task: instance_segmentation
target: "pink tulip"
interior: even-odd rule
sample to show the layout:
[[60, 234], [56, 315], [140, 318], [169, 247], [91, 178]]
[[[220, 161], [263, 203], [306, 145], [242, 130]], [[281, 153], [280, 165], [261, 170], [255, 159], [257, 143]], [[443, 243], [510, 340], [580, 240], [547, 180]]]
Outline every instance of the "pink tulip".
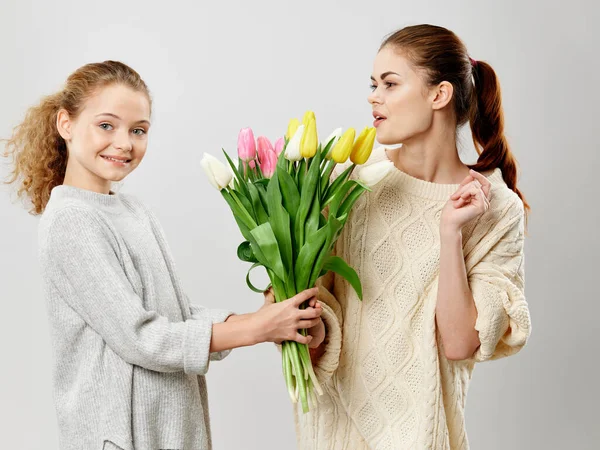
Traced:
[[267, 151], [273, 151], [273, 147], [270, 141], [267, 137], [263, 136], [259, 136], [257, 139], [257, 149], [259, 161], [261, 162], [265, 159], [266, 155], [265, 157]]
[[278, 159], [277, 153], [272, 149], [267, 149], [264, 153], [260, 160], [260, 168], [264, 177], [269, 179], [275, 171]]
[[256, 146], [255, 142], [254, 135], [251, 128], [245, 128], [240, 131], [238, 138], [238, 155], [241, 160], [245, 161], [249, 161], [253, 160], [256, 156]]
[[275, 151], [278, 156], [280, 154], [284, 147], [285, 142], [283, 137], [280, 137], [275, 143]]

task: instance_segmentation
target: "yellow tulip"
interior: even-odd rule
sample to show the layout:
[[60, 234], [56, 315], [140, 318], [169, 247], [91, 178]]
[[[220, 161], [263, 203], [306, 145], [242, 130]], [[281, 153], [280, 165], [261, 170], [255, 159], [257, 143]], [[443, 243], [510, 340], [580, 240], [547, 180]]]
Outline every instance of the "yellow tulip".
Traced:
[[303, 117], [302, 124], [304, 124], [306, 128], [310, 119], [317, 121], [316, 120], [314, 112], [309, 110], [310, 111], [306, 111]]
[[331, 158], [337, 163], [344, 163], [348, 158], [352, 150], [355, 136], [355, 130], [352, 128], [348, 128], [342, 135], [333, 148], [331, 152]]
[[299, 123], [298, 119], [294, 118], [289, 121], [289, 122], [286, 134], [285, 135], [288, 141], [293, 137], [297, 130], [299, 125]]
[[318, 140], [316, 126], [316, 122], [313, 114], [312, 118], [309, 117], [304, 133], [303, 133], [300, 145], [300, 152], [303, 157], [307, 158], [311, 158], [315, 156], [318, 146]]
[[361, 133], [355, 143], [352, 150], [350, 157], [351, 161], [355, 164], [360, 165], [365, 163], [369, 158], [373, 149], [373, 145], [375, 140], [376, 133], [376, 129], [372, 127], [366, 127]]

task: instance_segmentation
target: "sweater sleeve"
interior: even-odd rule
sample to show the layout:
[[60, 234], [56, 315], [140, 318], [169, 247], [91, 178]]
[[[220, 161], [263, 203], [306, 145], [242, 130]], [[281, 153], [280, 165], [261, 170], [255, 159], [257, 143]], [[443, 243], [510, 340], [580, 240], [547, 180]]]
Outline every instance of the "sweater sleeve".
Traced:
[[339, 365], [340, 356], [342, 344], [342, 331], [343, 317], [341, 308], [338, 301], [333, 294], [334, 273], [330, 272], [318, 279], [316, 283], [318, 290], [318, 297], [323, 309], [321, 316], [326, 329], [326, 334], [324, 342], [324, 352], [314, 365], [314, 371], [320, 383], [326, 383], [333, 375]]
[[468, 279], [478, 313], [475, 326], [479, 334], [480, 345], [473, 357], [475, 361], [482, 361], [509, 356], [519, 351], [526, 343], [531, 331], [530, 315], [524, 292], [524, 216], [521, 202], [511, 208], [509, 219], [498, 225], [495, 241], [485, 255], [469, 272]]
[[159, 372], [172, 372], [183, 371], [190, 374], [206, 374], [209, 364], [209, 353], [213, 320], [207, 315], [181, 322], [171, 322], [165, 317], [144, 308], [141, 300], [134, 290], [119, 259], [119, 244], [110, 231], [93, 212], [82, 208], [67, 208], [57, 212], [48, 226], [46, 243], [40, 254], [43, 275], [69, 306], [93, 329], [97, 332], [112, 350], [126, 362]]
[[[229, 316], [233, 314], [232, 312], [225, 310], [213, 309], [209, 309], [198, 305], [190, 304], [190, 311], [192, 315], [192, 319], [197, 320], [204, 320], [207, 316], [211, 319], [213, 324], [217, 323], [221, 323], [225, 321]], [[225, 350], [220, 352], [214, 352], [210, 354], [210, 361], [219, 361], [223, 359], [231, 353], [231, 350]]]

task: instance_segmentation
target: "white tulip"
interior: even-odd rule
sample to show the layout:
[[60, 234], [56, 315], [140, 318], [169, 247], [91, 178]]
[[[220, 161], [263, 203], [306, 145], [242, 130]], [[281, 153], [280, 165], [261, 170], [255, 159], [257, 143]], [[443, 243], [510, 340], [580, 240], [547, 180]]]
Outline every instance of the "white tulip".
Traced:
[[206, 174], [210, 183], [219, 190], [221, 190], [228, 186], [232, 180], [233, 176], [230, 170], [219, 160], [210, 154], [204, 153], [203, 157], [200, 163]]
[[325, 146], [333, 139], [334, 139], [331, 145], [331, 148], [335, 145], [342, 135], [344, 130], [340, 127], [335, 129], [323, 143], [324, 147]]
[[360, 168], [358, 172], [358, 179], [363, 183], [369, 187], [373, 187], [387, 176], [395, 167], [393, 163], [389, 160], [386, 160], [365, 166]]
[[286, 147], [284, 155], [287, 160], [292, 161], [301, 161], [302, 157], [300, 150], [300, 144], [305, 126], [304, 125], [300, 125], [295, 133], [288, 143]]

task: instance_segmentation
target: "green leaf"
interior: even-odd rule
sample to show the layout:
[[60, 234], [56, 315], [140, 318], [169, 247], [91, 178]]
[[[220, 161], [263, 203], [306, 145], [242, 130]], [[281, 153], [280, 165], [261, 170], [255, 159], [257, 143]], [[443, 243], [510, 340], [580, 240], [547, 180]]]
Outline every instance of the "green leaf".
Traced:
[[360, 300], [364, 299], [363, 298], [362, 285], [360, 280], [355, 270], [351, 267], [341, 258], [337, 256], [329, 256], [324, 262], [323, 269], [328, 271], [332, 271], [338, 274], [348, 281], [353, 288], [356, 292]]
[[252, 250], [251, 245], [249, 241], [244, 241], [238, 246], [237, 251], [237, 255], [240, 260], [246, 262], [250, 262], [254, 263], [258, 262]]
[[333, 136], [323, 149], [321, 153], [321, 160], [325, 160], [328, 153], [331, 148], [335, 138]]
[[257, 225], [256, 223], [257, 221], [251, 202], [242, 194], [238, 191], [230, 190], [230, 193], [235, 202], [239, 205], [245, 215], [247, 215], [254, 225], [249, 228], [252, 228]]
[[282, 204], [282, 197], [279, 184], [278, 179], [273, 179], [269, 184], [267, 190], [267, 196], [268, 208], [270, 212], [269, 221], [275, 237], [277, 241], [280, 252], [280, 256], [287, 274], [293, 266], [292, 253], [292, 241], [290, 225], [290, 216]]
[[330, 179], [332, 173], [336, 165], [335, 160], [330, 160], [326, 162], [325, 167], [322, 173], [321, 178], [321, 199], [323, 203], [325, 199], [324, 197], [326, 193]]
[[319, 229], [319, 225], [321, 213], [320, 201], [318, 193], [314, 196], [308, 219], [306, 220], [305, 231], [305, 236], [307, 237], [311, 236]]
[[302, 248], [304, 241], [305, 221], [318, 188], [320, 177], [320, 168], [319, 163], [320, 153], [317, 153], [302, 185], [300, 197], [300, 205], [296, 216], [295, 227], [294, 229], [297, 248]]
[[329, 204], [329, 214], [337, 217], [339, 208], [341, 204], [344, 200], [351, 189], [357, 185], [357, 180], [348, 180], [343, 184], [339, 186], [332, 197], [330, 197]]
[[220, 191], [222, 195], [230, 207], [238, 224], [238, 226], [241, 221], [247, 230], [253, 229], [256, 225], [251, 216], [245, 209], [242, 204], [236, 201], [236, 200], [232, 193], [235, 191], [228, 192], [226, 189]]
[[332, 196], [334, 195], [337, 190], [346, 180], [354, 169], [356, 165], [352, 164], [333, 181], [324, 195], [324, 201], [323, 205], [326, 205], [330, 201]]
[[357, 186], [350, 193], [346, 198], [339, 208], [338, 213], [341, 216], [345, 214], [349, 214], [351, 209], [354, 204], [358, 199], [366, 190], [371, 190], [363, 184], [356, 182]]
[[[233, 162], [227, 153], [223, 148], [222, 150], [228, 162], [236, 177], [239, 182], [239, 187], [243, 190], [241, 191], [246, 197], [250, 196], [246, 186], [243, 180], [245, 180], [245, 179], [241, 174], [240, 170], [237, 169], [233, 163]], [[239, 164], [241, 168], [242, 163], [240, 159]]]
[[275, 296], [276, 302], [280, 302], [292, 297], [293, 295], [290, 296], [287, 294], [286, 287], [290, 285], [289, 283], [284, 283], [281, 278], [275, 275], [274, 271], [266, 267], [267, 273], [271, 282]]
[[309, 286], [313, 286], [320, 275], [325, 258], [329, 256], [337, 238], [339, 233], [343, 226], [343, 223], [334, 216], [336, 215], [330, 215], [326, 225], [327, 233], [326, 241], [315, 260], [309, 281]]
[[[267, 188], [269, 180], [264, 179], [266, 180], [260, 180], [255, 183], [255, 185], [259, 194], [260, 200], [263, 207], [267, 215], [269, 214], [267, 199]], [[266, 183], [263, 182], [266, 181]]]
[[268, 286], [264, 289], [257, 288], [251, 283], [250, 278], [250, 273], [253, 269], [257, 267], [262, 266], [262, 264], [257, 262], [251, 266], [247, 273], [246, 280], [246, 282], [249, 288], [253, 291], [257, 293], [263, 293], [270, 287]]
[[307, 160], [303, 159], [298, 163], [296, 175], [296, 183], [298, 187], [298, 190], [301, 191], [304, 184], [304, 179], [306, 176], [307, 170], [307, 166], [306, 161]]
[[300, 195], [297, 186], [292, 177], [286, 170], [277, 170], [277, 178], [279, 181], [283, 200], [283, 204], [291, 218], [292, 224], [294, 224], [296, 216], [300, 203]]
[[248, 183], [248, 189], [249, 191], [253, 209], [257, 220], [257, 223], [261, 224], [267, 222], [269, 218], [261, 201], [260, 195], [257, 187], [252, 183]]
[[[276, 238], [270, 223], [266, 222], [251, 230], [251, 234], [254, 238], [260, 250], [264, 256], [266, 263], [262, 264], [274, 272], [277, 277], [286, 282], [286, 272], [281, 257], [279, 246]], [[262, 262], [256, 250], [253, 248], [254, 253], [259, 261]]]
[[278, 158], [276, 171], [280, 170], [283, 171], [288, 171], [288, 162], [289, 162], [285, 157], [285, 149], [287, 146], [287, 139], [285, 139], [284, 149], [281, 152]]
[[318, 230], [301, 248], [295, 265], [296, 287], [297, 293], [307, 289], [310, 276], [312, 272], [314, 263], [320, 250], [325, 242], [327, 236], [328, 228], [327, 226]]

